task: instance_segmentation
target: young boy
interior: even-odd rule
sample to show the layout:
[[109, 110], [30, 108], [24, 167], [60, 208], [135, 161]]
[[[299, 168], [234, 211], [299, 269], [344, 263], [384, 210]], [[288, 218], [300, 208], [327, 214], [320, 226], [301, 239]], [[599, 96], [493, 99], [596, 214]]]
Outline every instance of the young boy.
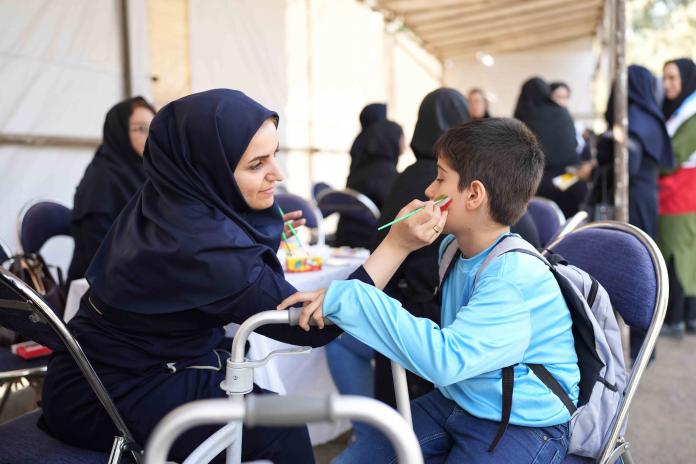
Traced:
[[[577, 404], [579, 375], [568, 307], [550, 270], [536, 257], [513, 251], [493, 260], [473, 284], [479, 267], [493, 247], [509, 233], [509, 226], [519, 219], [538, 186], [544, 163], [544, 156], [533, 134], [519, 120], [495, 118], [475, 121], [449, 130], [434, 144], [438, 159], [438, 176], [425, 192], [430, 199], [443, 194], [454, 200], [445, 214], [432, 202], [413, 202], [400, 212], [400, 216], [422, 205], [427, 208], [395, 226], [364, 266], [375, 286], [353, 280], [333, 282], [327, 290], [294, 295], [281, 304], [282, 309], [304, 300], [302, 325], [306, 328], [310, 315], [321, 324], [322, 315], [350, 334], [438, 386], [435, 391], [411, 402], [414, 428], [427, 462], [560, 463], [567, 452], [569, 412], [562, 402], [526, 365], [543, 364], [573, 401]], [[440, 255], [454, 239], [462, 252], [442, 288], [441, 325], [409, 314], [398, 302], [380, 291], [409, 252], [433, 242], [440, 232], [451, 234], [442, 243]], [[395, 462], [393, 449], [381, 434], [373, 434], [351, 446], [337, 459], [337, 463]], [[508, 430], [493, 451], [489, 451], [499, 428], [502, 411], [502, 368], [514, 366], [514, 393]]]

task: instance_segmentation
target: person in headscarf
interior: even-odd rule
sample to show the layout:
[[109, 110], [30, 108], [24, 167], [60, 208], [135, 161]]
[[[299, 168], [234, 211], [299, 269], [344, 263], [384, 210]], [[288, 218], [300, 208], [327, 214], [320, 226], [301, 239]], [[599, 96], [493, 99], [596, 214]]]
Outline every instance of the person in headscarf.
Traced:
[[676, 168], [663, 174], [659, 181], [659, 205], [660, 213], [658, 225], [659, 245], [670, 270], [670, 301], [663, 331], [668, 335], [681, 336], [685, 329], [690, 333], [696, 333], [696, 65], [691, 59], [684, 58], [667, 62], [664, 67], [664, 92], [663, 113], [666, 121], [667, 130], [671, 138], [675, 156]]
[[68, 282], [82, 278], [91, 260], [114, 221], [126, 204], [142, 185], [145, 180], [142, 157], [150, 123], [157, 111], [142, 97], [135, 97], [116, 104], [107, 113], [103, 128], [103, 139], [76, 190], [73, 203], [71, 233], [75, 243], [73, 255], [68, 274]]
[[374, 123], [386, 120], [387, 118], [387, 108], [386, 104], [380, 103], [372, 103], [364, 107], [359, 116], [361, 131], [356, 137], [350, 149], [351, 162], [349, 171], [353, 169], [354, 164], [361, 158], [365, 151], [365, 131]]
[[[396, 123], [385, 119], [371, 124], [363, 133], [363, 153], [352, 164], [347, 180], [346, 187], [365, 195], [379, 208], [381, 208], [398, 174], [397, 167], [398, 159], [403, 150], [403, 129]], [[335, 236], [335, 245], [365, 248], [370, 248], [376, 232], [374, 227], [348, 217], [340, 217]]]
[[[297, 290], [287, 283], [276, 254], [284, 222], [274, 204], [274, 185], [284, 179], [276, 161], [278, 115], [236, 90], [216, 89], [181, 98], [165, 106], [152, 121], [144, 157], [145, 183], [137, 195], [129, 202], [111, 228], [86, 273], [90, 288], [82, 299], [78, 314], [68, 323], [135, 438], [142, 446], [161, 417], [180, 405], [197, 399], [227, 397], [219, 385], [225, 377], [224, 324], [241, 323], [259, 311], [271, 309]], [[44, 385], [42, 427], [52, 435], [72, 445], [102, 451], [109, 450], [116, 430], [67, 352], [56, 352], [50, 361]], [[276, 463], [314, 462], [307, 428], [244, 428], [242, 451], [244, 460], [269, 459]], [[324, 346], [341, 332], [335, 328], [308, 331], [283, 325], [268, 325], [257, 332], [296, 345]], [[175, 442], [170, 458], [180, 462], [218, 427], [210, 426], [194, 429]], [[367, 275], [361, 267], [355, 275]]]
[[[470, 120], [468, 105], [465, 98], [459, 91], [449, 88], [440, 88], [425, 96], [419, 108], [417, 120], [410, 146], [417, 161], [405, 169], [395, 180], [381, 210], [381, 218], [385, 221], [391, 220], [412, 199], [427, 200], [425, 190], [437, 176], [437, 158], [433, 150], [434, 143], [444, 132], [450, 128]], [[440, 317], [439, 303], [434, 295], [438, 282], [438, 251], [441, 238], [436, 242], [411, 254], [400, 267], [385, 288], [385, 292], [390, 296], [400, 301], [412, 314], [438, 321]], [[392, 405], [396, 405], [391, 372], [390, 361], [379, 353], [375, 353], [375, 398]], [[433, 384], [407, 371], [410, 398], [414, 399], [432, 390]], [[388, 229], [376, 233], [372, 248], [373, 250], [386, 236]]]
[[469, 112], [472, 119], [482, 119], [491, 117], [489, 113], [489, 106], [488, 101], [483, 90], [479, 88], [473, 88], [468, 92], [467, 99], [469, 108]]
[[[553, 101], [560, 106], [569, 110], [570, 106], [571, 89], [567, 83], [559, 81], [549, 83], [550, 96]], [[584, 124], [578, 121], [574, 121], [574, 123], [576, 134], [576, 152], [580, 155], [582, 160], [588, 160], [591, 156], [589, 145], [585, 139], [584, 135], [586, 131]]]
[[[628, 142], [629, 160], [629, 223], [641, 229], [655, 239], [657, 235], [658, 209], [658, 180], [660, 169], [672, 169], [674, 164], [674, 154], [661, 111], [655, 98], [654, 91], [656, 79], [647, 68], [632, 64], [628, 69], [628, 126], [629, 138]], [[602, 138], [599, 145], [598, 158], [600, 165], [606, 165], [611, 171], [613, 166], [613, 139], [610, 132]], [[645, 333], [631, 329], [631, 359], [636, 358], [641, 347]], [[614, 90], [613, 88], [608, 101], [605, 118], [610, 131], [614, 123]]]
[[[591, 176], [592, 168], [592, 162], [582, 163], [576, 150], [577, 144], [574, 123], [567, 109], [562, 107], [551, 99], [549, 86], [543, 79], [536, 77], [528, 80], [523, 84], [514, 113], [514, 117], [525, 123], [528, 127], [537, 137], [543, 149], [546, 159], [546, 163], [543, 176], [537, 194], [552, 200], [558, 204], [566, 217], [570, 217], [579, 211], [580, 207], [586, 196], [587, 190], [585, 182]], [[553, 183], [554, 178], [567, 172], [569, 168], [577, 168], [576, 173], [580, 180], [566, 190], [559, 189]]]

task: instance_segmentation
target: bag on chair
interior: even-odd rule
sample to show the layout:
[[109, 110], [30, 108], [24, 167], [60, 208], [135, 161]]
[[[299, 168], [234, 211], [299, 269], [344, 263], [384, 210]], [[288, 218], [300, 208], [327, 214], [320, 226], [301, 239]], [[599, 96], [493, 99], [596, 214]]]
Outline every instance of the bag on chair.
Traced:
[[36, 253], [30, 253], [28, 254], [18, 254], [10, 258], [10, 266], [9, 270], [36, 291], [61, 318], [65, 308], [66, 298], [65, 283], [63, 278], [61, 268], [55, 267], [58, 278], [58, 282], [53, 276], [48, 266], [40, 254]]
[[[580, 372], [580, 390], [577, 407], [573, 403], [560, 384], [542, 364], [527, 364], [534, 373], [562, 402], [571, 414], [568, 454], [574, 454], [591, 458], [598, 458], [618, 410], [626, 385], [627, 377], [624, 362], [620, 330], [607, 292], [595, 279], [583, 270], [568, 264], [560, 255], [551, 255], [548, 260], [526, 241], [514, 235], [509, 235], [501, 240], [492, 250], [481, 265], [474, 280], [474, 288], [481, 274], [494, 259], [508, 252], [517, 252], [535, 256], [547, 265], [558, 283], [571, 315], [573, 333]], [[489, 450], [493, 451], [505, 432], [511, 413], [514, 382], [514, 366], [503, 367], [502, 384], [502, 416], [498, 433]], [[461, 254], [456, 241], [452, 240], [444, 251], [440, 266], [440, 288]]]

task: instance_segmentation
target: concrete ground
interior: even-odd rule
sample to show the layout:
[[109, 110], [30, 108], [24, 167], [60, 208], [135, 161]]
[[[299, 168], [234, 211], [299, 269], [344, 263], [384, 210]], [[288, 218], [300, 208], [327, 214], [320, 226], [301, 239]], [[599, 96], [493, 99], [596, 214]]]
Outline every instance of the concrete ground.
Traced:
[[[644, 375], [633, 404], [626, 436], [632, 445], [632, 454], [637, 464], [682, 464], [696, 463], [696, 336], [687, 336], [682, 341], [660, 338], [656, 361], [651, 364]], [[25, 389], [14, 394], [3, 415], [0, 419], [0, 423], [14, 416], [31, 409], [36, 403], [36, 394], [30, 389]], [[316, 464], [327, 464], [346, 446], [350, 434], [344, 434], [332, 442], [315, 448]]]

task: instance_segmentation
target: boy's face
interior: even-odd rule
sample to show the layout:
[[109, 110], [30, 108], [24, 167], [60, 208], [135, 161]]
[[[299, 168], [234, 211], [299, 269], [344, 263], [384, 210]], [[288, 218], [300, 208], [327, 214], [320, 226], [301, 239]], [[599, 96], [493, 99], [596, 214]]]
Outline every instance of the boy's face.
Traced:
[[[461, 191], [459, 189], [459, 183], [460, 177], [449, 161], [442, 157], [438, 157], [438, 168], [437, 177], [425, 191], [426, 196], [431, 200], [441, 195], [447, 195], [452, 201], [448, 209], [448, 216], [442, 233], [455, 233], [463, 229], [468, 228], [474, 218], [474, 211], [471, 210], [472, 200], [472, 195], [476, 196], [480, 196], [481, 192], [472, 192], [470, 186]], [[480, 201], [474, 201], [474, 204], [480, 204]], [[481, 184], [477, 182], [473, 183]]]

